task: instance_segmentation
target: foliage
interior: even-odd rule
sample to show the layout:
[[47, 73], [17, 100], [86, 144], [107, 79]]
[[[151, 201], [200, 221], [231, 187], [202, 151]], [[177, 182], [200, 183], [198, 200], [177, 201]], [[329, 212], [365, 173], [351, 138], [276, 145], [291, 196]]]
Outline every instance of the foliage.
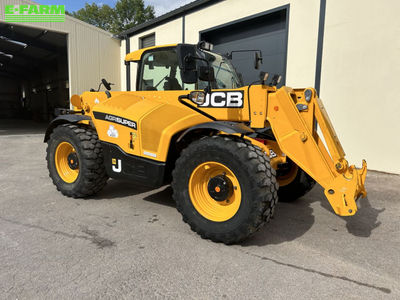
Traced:
[[86, 3], [84, 8], [82, 8], [74, 12], [67, 12], [67, 14], [90, 24], [98, 27], [115, 34], [118, 34], [130, 28], [155, 18], [154, 7], [150, 5], [146, 6], [145, 5], [143, 0], [118, 0], [114, 8], [113, 8], [108, 5], [98, 5], [95, 3], [90, 4]]

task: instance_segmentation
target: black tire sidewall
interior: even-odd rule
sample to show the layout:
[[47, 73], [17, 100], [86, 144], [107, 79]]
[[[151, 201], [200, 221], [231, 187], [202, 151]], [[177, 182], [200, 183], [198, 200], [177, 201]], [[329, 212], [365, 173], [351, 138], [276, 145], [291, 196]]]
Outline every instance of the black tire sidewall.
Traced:
[[[182, 214], [188, 218], [197, 227], [205, 229], [208, 233], [223, 234], [228, 234], [235, 231], [244, 224], [249, 223], [249, 219], [253, 218], [254, 203], [255, 199], [252, 190], [255, 184], [251, 179], [252, 170], [247, 166], [242, 163], [247, 153], [244, 149], [235, 149], [219, 148], [217, 143], [212, 150], [208, 148], [201, 147], [197, 149], [186, 163], [185, 168], [180, 172], [178, 185], [183, 188], [177, 192], [180, 196], [181, 202]], [[196, 167], [205, 162], [217, 162], [222, 164], [229, 168], [234, 174], [239, 182], [241, 191], [241, 203], [239, 208], [235, 215], [228, 220], [221, 222], [217, 222], [209, 220], [202, 216], [195, 208], [191, 200], [189, 192], [189, 180], [192, 173]]]
[[[316, 182], [313, 178], [308, 175], [305, 171], [298, 167], [296, 176], [290, 183], [286, 185], [279, 188], [278, 193], [279, 201], [284, 202], [292, 202], [303, 196], [309, 192], [314, 186]], [[290, 162], [293, 163], [295, 162]]]
[[[55, 129], [51, 136], [48, 143], [48, 149], [47, 153], [48, 159], [48, 167], [50, 174], [53, 179], [55, 184], [60, 190], [74, 192], [79, 185], [84, 175], [84, 170], [85, 168], [84, 161], [82, 158], [82, 152], [83, 150], [80, 146], [80, 141], [78, 136], [71, 130], [67, 127], [60, 126]], [[70, 183], [65, 182], [60, 176], [57, 170], [55, 163], [55, 155], [58, 145], [63, 142], [67, 142], [71, 144], [74, 148], [78, 157], [79, 165], [79, 171], [77, 179], [74, 182]]]

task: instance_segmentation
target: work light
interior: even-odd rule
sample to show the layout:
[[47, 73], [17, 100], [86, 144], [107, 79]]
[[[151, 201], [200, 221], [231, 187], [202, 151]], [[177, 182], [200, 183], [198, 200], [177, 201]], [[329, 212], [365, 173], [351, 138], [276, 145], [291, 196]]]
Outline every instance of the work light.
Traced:
[[190, 93], [190, 97], [191, 101], [192, 101], [197, 104], [200, 105], [204, 104], [206, 97], [205, 93], [201, 91], [194, 91]]
[[312, 96], [312, 90], [308, 89], [306, 89], [304, 93], [306, 101], [309, 102], [311, 100]]

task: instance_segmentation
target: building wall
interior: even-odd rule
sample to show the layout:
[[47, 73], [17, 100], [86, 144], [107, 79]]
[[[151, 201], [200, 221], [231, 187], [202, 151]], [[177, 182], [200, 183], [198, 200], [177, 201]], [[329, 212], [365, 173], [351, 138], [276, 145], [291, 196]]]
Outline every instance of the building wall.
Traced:
[[327, 0], [321, 82], [321, 96], [338, 134], [350, 162], [360, 165], [361, 159], [366, 158], [369, 169], [378, 170], [400, 174], [400, 140], [399, 136], [400, 128], [400, 102], [398, 92], [398, 88], [400, 80], [400, 19], [398, 15], [400, 8], [400, 1], [396, 0], [369, 1], [357, 0], [349, 1], [345, 0]]
[[[45, 22], [47, 23], [16, 23], [22, 26], [31, 26], [37, 28], [41, 28], [68, 34], [69, 83], [71, 94], [79, 94], [92, 88], [97, 88], [101, 78], [105, 78], [109, 81], [116, 84], [112, 90], [121, 90], [121, 74], [120, 53], [121, 49], [120, 44], [120, 40], [112, 37], [112, 34], [81, 21], [71, 17], [67, 16], [65, 22], [57, 23]], [[4, 5], [33, 4], [38, 4], [28, 0], [0, 0], [0, 21], [4, 19]]]
[[[397, 15], [400, 10], [400, 2], [396, 0], [369, 1], [357, 0], [327, 0], [323, 50], [320, 95], [323, 100], [345, 150], [350, 163], [360, 166], [363, 158], [367, 160], [369, 169], [391, 172], [400, 174], [400, 140], [397, 135], [400, 130], [400, 103], [396, 94], [400, 75], [400, 20]], [[200, 31], [285, 5], [290, 4], [286, 84], [295, 87], [303, 87], [314, 86], [315, 78], [320, 0], [285, 1], [279, 0], [262, 1], [256, 0], [227, 0], [185, 15], [185, 42], [197, 44]], [[131, 51], [138, 49], [138, 39], [152, 32], [156, 32], [156, 45], [182, 42], [182, 30], [180, 26], [182, 17], [173, 21], [140, 33], [131, 37]], [[135, 89], [136, 69], [132, 63], [132, 89]], [[125, 52], [121, 50], [121, 57], [125, 56]]]
[[[251, 0], [247, 0], [245, 6], [243, 1], [239, 0], [226, 0], [186, 15], [185, 20], [185, 42], [190, 43], [197, 43], [199, 40], [199, 32], [203, 30], [207, 29], [279, 7], [290, 4], [289, 23], [289, 33], [286, 81], [287, 85], [296, 86], [314, 86], [317, 42], [318, 31], [319, 0], [304, 0], [300, 1], [274, 0], [267, 1]], [[137, 50], [139, 46], [139, 38], [154, 32], [156, 33], [156, 45], [178, 43], [182, 43], [182, 17], [132, 36], [130, 40], [131, 51]], [[131, 64], [131, 86], [133, 91], [135, 88], [137, 70], [135, 64]], [[125, 52], [121, 52], [121, 58], [125, 57]], [[263, 66], [267, 72], [269, 67]]]
[[[206, 29], [220, 25], [276, 8], [285, 5], [290, 4], [289, 17], [289, 32], [286, 80], [286, 84], [292, 86], [310, 86], [314, 84], [315, 74], [315, 70], [318, 29], [319, 0], [286, 1], [278, 0], [265, 1], [253, 0], [248, 0], [244, 2], [241, 0], [229, 0], [221, 2], [202, 10], [187, 15], [185, 19], [186, 31], [186, 42], [191, 43], [197, 43], [199, 39], [199, 32]], [[268, 66], [263, 65], [262, 67], [268, 72]]]
[[[140, 33], [140, 34], [130, 37], [130, 48], [131, 52], [139, 49], [140, 37], [143, 37], [152, 33], [155, 33], [155, 37], [156, 45], [174, 44], [182, 42], [182, 17], [152, 29]], [[136, 88], [137, 63], [131, 63], [131, 90], [135, 90]], [[127, 52], [121, 50], [121, 62], [123, 65], [126, 53]], [[125, 50], [125, 41], [123, 49]], [[126, 82], [126, 75], [124, 75], [125, 80]], [[122, 68], [125, 70], [125, 67]]]

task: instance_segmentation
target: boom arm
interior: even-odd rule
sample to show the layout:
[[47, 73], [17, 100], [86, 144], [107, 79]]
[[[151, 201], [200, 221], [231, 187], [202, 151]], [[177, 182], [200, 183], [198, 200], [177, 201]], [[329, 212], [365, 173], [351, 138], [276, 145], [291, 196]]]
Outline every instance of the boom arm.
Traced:
[[[324, 189], [325, 194], [336, 214], [343, 216], [355, 215], [357, 209], [356, 200], [361, 196], [366, 197], [366, 192], [364, 186], [367, 168], [364, 159], [362, 169], [357, 169], [354, 165], [349, 166], [344, 152], [321, 101], [316, 95], [315, 90], [311, 89], [312, 95], [311, 100], [305, 101], [303, 92], [284, 87], [268, 95], [267, 117], [277, 141], [282, 151], [292, 160], [319, 183]], [[325, 146], [321, 138], [317, 133], [317, 123], [320, 128], [327, 146]]]

